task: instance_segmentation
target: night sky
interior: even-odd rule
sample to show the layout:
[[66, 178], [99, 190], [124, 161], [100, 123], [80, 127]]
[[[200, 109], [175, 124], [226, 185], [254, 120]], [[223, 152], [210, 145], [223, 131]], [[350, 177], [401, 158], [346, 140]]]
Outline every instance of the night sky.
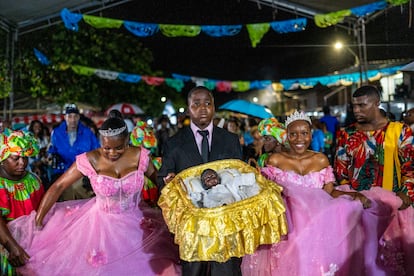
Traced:
[[[223, 80], [251, 80], [270, 79], [275, 81], [288, 78], [321, 76], [351, 66], [354, 62], [354, 57], [347, 52], [337, 53], [331, 46], [336, 39], [341, 39], [349, 45], [357, 45], [352, 32], [338, 26], [323, 28], [316, 27], [312, 19], [308, 19], [308, 27], [304, 32], [279, 34], [270, 29], [256, 48], [252, 47], [245, 26], [238, 35], [231, 37], [212, 38], [202, 33], [193, 38], [179, 37], [167, 38], [160, 33], [147, 38], [138, 38], [144, 45], [152, 50], [155, 60], [152, 66], [154, 70], [162, 70], [167, 75], [173, 73]], [[183, 0], [165, 1], [134, 1], [102, 12], [102, 16], [139, 22], [154, 23], [187, 24], [205, 25], [210, 24], [220, 25], [233, 24], [242, 24], [279, 21], [301, 17], [265, 6], [249, 1], [213, 1], [201, 0], [197, 1]], [[410, 58], [414, 56], [414, 29], [409, 27], [408, 10], [393, 8], [366, 24], [368, 61], [401, 58]]]

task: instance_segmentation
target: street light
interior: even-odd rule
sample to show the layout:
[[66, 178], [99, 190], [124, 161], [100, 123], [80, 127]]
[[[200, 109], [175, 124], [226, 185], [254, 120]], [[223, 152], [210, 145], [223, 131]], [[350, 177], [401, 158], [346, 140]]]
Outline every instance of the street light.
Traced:
[[354, 65], [354, 67], [358, 67], [359, 72], [360, 80], [359, 86], [361, 86], [363, 82], [362, 69], [359, 56], [349, 47], [342, 44], [344, 43], [338, 41], [334, 44], [334, 48], [337, 50], [345, 49], [354, 56], [355, 60]]

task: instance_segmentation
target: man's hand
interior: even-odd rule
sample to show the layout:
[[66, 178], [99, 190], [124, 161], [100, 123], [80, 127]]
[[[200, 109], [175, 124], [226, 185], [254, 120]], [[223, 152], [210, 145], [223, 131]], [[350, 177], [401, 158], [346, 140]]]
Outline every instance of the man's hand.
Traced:
[[402, 200], [402, 204], [399, 208], [399, 210], [403, 210], [407, 208], [413, 203], [410, 198], [409, 196], [402, 192], [397, 192], [396, 195]]
[[371, 206], [371, 201], [364, 195], [360, 193], [356, 192], [354, 195], [354, 200], [359, 200], [362, 204], [364, 209], [370, 208]]

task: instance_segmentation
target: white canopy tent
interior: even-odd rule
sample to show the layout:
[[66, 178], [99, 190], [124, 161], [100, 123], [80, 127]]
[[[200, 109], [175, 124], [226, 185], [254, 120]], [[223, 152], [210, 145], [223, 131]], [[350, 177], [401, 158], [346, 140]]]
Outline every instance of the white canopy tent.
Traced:
[[412, 62], [402, 67], [400, 70], [404, 72], [414, 72], [414, 62]]
[[[4, 46], [5, 52], [0, 54], [0, 58], [2, 55], [7, 61], [9, 68], [14, 68], [15, 52], [15, 46], [20, 36], [30, 32], [50, 26], [61, 22], [60, 15], [60, 11], [65, 8], [84, 13], [94, 13], [106, 9], [131, 1], [132, 0], [39, 0], [35, 1], [29, 0], [2, 0], [0, 3], [0, 28], [7, 33], [6, 45]], [[3, 117], [6, 117], [6, 110], [12, 111], [14, 108], [14, 90], [13, 86], [14, 72], [10, 70], [10, 77], [12, 85], [9, 97], [10, 101], [7, 109], [7, 102], [4, 100], [3, 113]]]
[[[4, 57], [8, 62], [9, 69], [14, 67], [15, 53], [15, 46], [20, 36], [33, 31], [47, 27], [52, 25], [61, 23], [60, 12], [64, 7], [72, 11], [84, 14], [95, 14], [100, 11], [124, 4], [133, 0], [23, 0], [0, 0], [0, 28], [8, 34], [5, 49]], [[311, 18], [316, 14], [320, 14], [332, 12], [372, 3], [376, 1], [372, 0], [353, 0], [343, 1], [321, 0], [292, 0], [288, 1], [282, 0], [249, 0], [252, 2], [257, 3], [258, 7], [263, 6], [271, 7], [276, 10], [280, 10]], [[365, 32], [365, 24], [386, 10], [382, 10], [363, 18], [348, 17], [341, 23], [336, 25], [338, 26], [347, 29], [354, 34], [358, 42], [358, 55], [360, 61], [361, 71], [365, 71], [367, 67]], [[14, 89], [12, 85], [10, 95], [10, 100], [7, 108], [6, 103], [8, 102], [4, 101], [4, 113], [8, 110], [10, 111], [14, 109]], [[10, 70], [10, 77], [13, 85], [13, 70]]]
[[30, 32], [39, 28], [42, 28], [61, 22], [60, 17], [60, 11], [64, 8], [84, 13], [92, 13], [131, 1], [132, 0], [39, 0], [35, 1], [29, 0], [20, 0], [16, 1], [10, 0], [2, 0], [0, 3], [0, 27], [9, 32], [16, 32], [17, 35], [21, 35]]

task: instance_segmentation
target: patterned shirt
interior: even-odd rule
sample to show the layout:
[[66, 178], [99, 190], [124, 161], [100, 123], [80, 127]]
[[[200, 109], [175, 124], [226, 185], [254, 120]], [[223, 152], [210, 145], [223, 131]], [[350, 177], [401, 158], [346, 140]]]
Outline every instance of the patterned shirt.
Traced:
[[21, 216], [30, 214], [32, 211], [37, 209], [39, 205], [44, 192], [43, 186], [37, 176], [32, 173], [28, 172], [21, 180], [11, 180], [0, 177], [0, 215], [7, 221], [11, 221]]
[[[31, 172], [27, 172], [23, 178], [19, 180], [11, 180], [1, 177], [0, 178], [0, 214], [6, 222], [10, 221], [25, 215], [29, 215], [32, 211], [37, 209], [39, 205], [44, 192], [43, 186], [37, 176]], [[15, 269], [8, 261], [8, 252], [2, 244], [0, 244], [0, 275], [16, 275]]]
[[[373, 186], [383, 186], [384, 161], [384, 147], [385, 133], [389, 124], [380, 129], [373, 131], [360, 131], [356, 129], [356, 124], [353, 124], [339, 131], [337, 143], [337, 153], [334, 164], [336, 177], [340, 184], [348, 184], [354, 189], [358, 191], [370, 189]], [[398, 155], [401, 166], [401, 187], [398, 187], [398, 182], [397, 175], [394, 171], [393, 192], [401, 191], [407, 194], [414, 201], [414, 165], [412, 159], [414, 158], [413, 137], [412, 131], [407, 125], [403, 125], [402, 131], [398, 141]]]

